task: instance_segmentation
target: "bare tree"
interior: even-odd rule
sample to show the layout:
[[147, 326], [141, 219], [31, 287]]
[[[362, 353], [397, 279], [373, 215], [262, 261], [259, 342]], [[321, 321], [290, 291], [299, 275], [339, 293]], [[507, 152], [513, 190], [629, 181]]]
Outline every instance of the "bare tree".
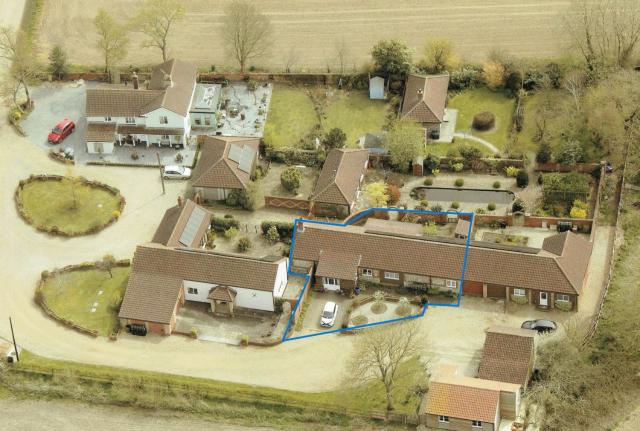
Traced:
[[33, 52], [33, 50], [24, 34], [15, 31], [8, 27], [0, 27], [0, 59], [7, 61], [9, 64], [9, 73], [4, 93], [9, 95], [12, 100], [14, 105], [22, 112], [24, 112], [19, 102], [20, 93], [22, 89], [26, 98], [26, 106], [31, 106], [31, 101], [29, 87], [30, 83], [38, 75], [38, 69]]
[[185, 7], [177, 0], [146, 0], [141, 6], [139, 13], [133, 20], [132, 25], [138, 27], [141, 32], [147, 36], [147, 40], [143, 41], [143, 47], [154, 47], [159, 49], [162, 54], [163, 61], [167, 61], [168, 49], [168, 38], [172, 28], [173, 24], [183, 19], [185, 15]]
[[126, 27], [118, 22], [104, 9], [100, 9], [95, 17], [93, 21], [98, 35], [97, 47], [102, 51], [105, 63], [105, 72], [108, 72], [112, 65], [126, 56], [127, 46], [129, 42], [128, 33]]
[[112, 254], [105, 254], [101, 260], [95, 263], [98, 268], [108, 272], [110, 276], [110, 278], [113, 278], [113, 274], [112, 271], [115, 266], [116, 268], [117, 262], [115, 258]]
[[368, 329], [364, 332], [358, 333], [355, 343], [353, 355], [348, 365], [348, 371], [351, 379], [356, 383], [362, 384], [372, 381], [379, 381], [384, 385], [387, 405], [389, 411], [394, 409], [393, 396], [395, 385], [399, 378], [404, 377], [403, 372], [417, 373], [418, 369], [414, 367], [403, 371], [402, 364], [413, 357], [417, 357], [423, 349], [426, 341], [423, 335], [418, 321], [407, 322]]
[[346, 42], [344, 37], [339, 40], [335, 43], [336, 58], [339, 68], [340, 74], [344, 74], [346, 69], [348, 58], [349, 60], [349, 49]]
[[292, 68], [300, 61], [300, 53], [295, 46], [291, 45], [284, 58], [285, 68], [285, 73], [290, 73]]
[[579, 111], [581, 106], [581, 101], [586, 81], [586, 77], [582, 71], [576, 69], [569, 72], [565, 75], [563, 82], [563, 86], [569, 93], [572, 97], [574, 102], [574, 106], [577, 111]]
[[255, 5], [247, 0], [232, 0], [224, 9], [225, 14], [223, 26], [221, 28], [221, 38], [225, 43], [230, 54], [239, 64], [241, 72], [245, 72], [248, 61], [252, 60], [264, 54], [269, 47], [271, 42], [272, 30], [271, 24], [268, 18], [263, 14], [259, 12]]
[[640, 40], [640, 3], [636, 0], [574, 0], [563, 21], [565, 29], [570, 36], [575, 47], [579, 50], [585, 61], [589, 70], [595, 70], [604, 65], [627, 66], [632, 59]]

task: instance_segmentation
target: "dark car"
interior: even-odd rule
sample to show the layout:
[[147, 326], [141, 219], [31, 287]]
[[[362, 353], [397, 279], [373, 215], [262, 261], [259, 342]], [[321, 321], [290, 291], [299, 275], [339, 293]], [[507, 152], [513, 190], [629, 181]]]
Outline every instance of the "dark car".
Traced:
[[539, 333], [546, 333], [556, 331], [557, 327], [556, 323], [550, 320], [539, 319], [537, 320], [531, 320], [523, 322], [521, 326], [522, 329], [528, 329], [537, 331]]
[[59, 144], [68, 136], [74, 131], [75, 127], [74, 122], [68, 119], [64, 119], [56, 125], [48, 136], [48, 142], [51, 144]]

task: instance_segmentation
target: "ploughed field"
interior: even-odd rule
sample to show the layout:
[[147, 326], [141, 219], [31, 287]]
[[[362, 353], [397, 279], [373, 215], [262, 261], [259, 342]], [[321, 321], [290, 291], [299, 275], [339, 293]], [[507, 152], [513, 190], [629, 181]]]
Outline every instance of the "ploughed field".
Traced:
[[[536, 57], [548, 57], [556, 55], [566, 42], [566, 36], [560, 32], [561, 14], [570, 5], [568, 0], [458, 0], [454, 2], [436, 2], [432, 0], [367, 0], [346, 2], [342, 0], [261, 0], [258, 4], [261, 10], [270, 17], [274, 28], [273, 47], [269, 54], [254, 63], [277, 70], [288, 62], [293, 70], [336, 70], [338, 66], [336, 45], [343, 39], [348, 49], [348, 68], [359, 67], [370, 60], [370, 48], [380, 39], [397, 38], [405, 41], [420, 56], [425, 39], [431, 37], [447, 38], [453, 41], [458, 52], [465, 58], [471, 60], [482, 60], [491, 48], [500, 48], [517, 56]], [[71, 63], [100, 66], [103, 60], [95, 46], [95, 31], [92, 21], [99, 8], [103, 7], [121, 20], [133, 15], [136, 9], [130, 0], [47, 0], [44, 4], [43, 21], [39, 30], [41, 47], [44, 57], [54, 43], [60, 44], [67, 50]], [[194, 62], [202, 67], [232, 65], [218, 36], [223, 17], [222, 7], [227, 1], [213, 0], [187, 0], [187, 18], [179, 23], [170, 41], [171, 56]], [[119, 64], [123, 65], [160, 62], [160, 52], [151, 48], [141, 48], [142, 36], [132, 32], [129, 55]]]

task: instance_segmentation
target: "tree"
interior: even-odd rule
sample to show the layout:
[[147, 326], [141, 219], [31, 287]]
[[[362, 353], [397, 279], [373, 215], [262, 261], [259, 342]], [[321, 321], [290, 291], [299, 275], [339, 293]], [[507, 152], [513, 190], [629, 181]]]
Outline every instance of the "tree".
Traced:
[[628, 66], [633, 58], [640, 40], [640, 2], [633, 0], [596, 0], [592, 1], [574, 0], [570, 8], [565, 15], [563, 20], [565, 32], [571, 37], [574, 46], [583, 57], [590, 72], [597, 72], [604, 66], [614, 65], [620, 67]]
[[461, 145], [459, 149], [460, 154], [464, 159], [468, 161], [472, 161], [480, 159], [482, 156], [482, 152], [478, 148], [468, 145]]
[[275, 225], [271, 225], [273, 226], [270, 226], [266, 234], [266, 238], [269, 243], [274, 244], [280, 240], [280, 235]]
[[115, 258], [112, 254], [106, 254], [102, 257], [101, 261], [97, 262], [97, 265], [99, 269], [109, 272], [110, 278], [114, 278], [113, 277], [112, 269], [116, 266], [117, 262]]
[[349, 58], [349, 50], [348, 46], [344, 37], [339, 40], [335, 43], [336, 58], [339, 68], [340, 74], [344, 74], [347, 66], [347, 62]]
[[232, 0], [224, 9], [225, 16], [224, 17], [220, 35], [221, 39], [225, 44], [231, 56], [238, 62], [241, 72], [245, 72], [248, 61], [252, 60], [264, 54], [270, 46], [272, 33], [272, 28], [269, 19], [263, 14], [259, 12], [255, 5], [247, 0]]
[[104, 58], [105, 65], [104, 72], [109, 72], [110, 68], [115, 63], [122, 59], [126, 56], [129, 40], [127, 30], [125, 26], [118, 23], [105, 9], [100, 9], [95, 17], [93, 21], [95, 27], [98, 35], [98, 40], [96, 45], [101, 51]]
[[392, 39], [379, 41], [372, 49], [372, 57], [377, 71], [387, 77], [394, 75], [399, 75], [403, 78], [410, 71], [411, 65], [411, 53], [408, 47], [403, 43], [397, 40]]
[[580, 105], [584, 89], [586, 82], [586, 75], [581, 71], [576, 69], [567, 73], [564, 78], [563, 82], [563, 86], [569, 93], [572, 97], [574, 102], [574, 106], [577, 112], [580, 110], [581, 105]]
[[364, 189], [364, 195], [370, 207], [376, 208], [381, 207], [386, 207], [389, 197], [387, 194], [387, 185], [382, 181], [371, 183], [366, 185]]
[[516, 182], [518, 187], [523, 188], [527, 187], [529, 182], [529, 177], [528, 172], [524, 169], [520, 169], [517, 173], [516, 178]]
[[427, 221], [423, 226], [423, 227], [422, 231], [424, 235], [433, 236], [438, 234], [436, 223], [432, 221]]
[[153, 47], [157, 48], [161, 51], [163, 62], [167, 60], [168, 48], [168, 38], [173, 25], [183, 19], [185, 15], [185, 7], [177, 0], [146, 0], [141, 6], [138, 14], [134, 19], [132, 25], [138, 28], [147, 38], [142, 45], [144, 47]]
[[420, 125], [410, 120], [401, 120], [394, 123], [393, 127], [387, 134], [384, 144], [389, 153], [391, 162], [402, 172], [407, 172], [412, 161], [421, 154], [424, 147], [424, 132]]
[[67, 69], [67, 56], [63, 49], [60, 45], [55, 45], [52, 49], [48, 56], [49, 60], [49, 72], [59, 79], [66, 73]]
[[249, 251], [253, 246], [252, 242], [249, 237], [245, 236], [243, 236], [239, 238], [237, 245], [238, 251], [242, 252], [243, 253]]
[[551, 148], [549, 144], [545, 142], [541, 143], [538, 150], [536, 154], [536, 162], [539, 163], [543, 164], [548, 163], [551, 159]]
[[412, 380], [419, 380], [422, 371], [414, 367], [402, 367], [411, 358], [417, 357], [424, 347], [426, 341], [422, 334], [419, 322], [412, 321], [402, 323], [385, 325], [381, 327], [371, 328], [357, 334], [352, 355], [347, 367], [349, 374], [355, 383], [364, 384], [374, 381], [378, 381], [382, 383], [385, 389], [386, 401], [388, 411], [394, 410], [393, 396], [396, 382], [400, 379], [412, 377]]
[[401, 192], [398, 186], [394, 184], [388, 184], [387, 186], [388, 204], [393, 205], [397, 204], [399, 201], [401, 197]]
[[299, 170], [294, 166], [289, 166], [283, 170], [280, 177], [281, 185], [288, 191], [293, 193], [297, 193], [297, 189], [299, 188], [301, 179], [301, 174]]
[[35, 79], [38, 73], [38, 67], [35, 58], [32, 46], [29, 44], [28, 39], [22, 32], [16, 32], [8, 27], [0, 27], [0, 60], [6, 60], [10, 65], [8, 79], [6, 85], [9, 87], [7, 91], [15, 107], [24, 112], [19, 101], [19, 96], [22, 89], [26, 98], [26, 106], [31, 107], [31, 101], [29, 87], [31, 81]]
[[485, 82], [490, 89], [495, 89], [504, 85], [506, 73], [506, 69], [504, 65], [498, 62], [491, 60], [483, 64], [483, 77]]
[[582, 147], [578, 141], [571, 140], [573, 141], [567, 141], [563, 143], [555, 157], [556, 161], [559, 163], [567, 165], [572, 165], [577, 163], [584, 162], [584, 151]]
[[346, 142], [347, 137], [345, 133], [342, 129], [336, 127], [333, 128], [324, 136], [323, 143], [327, 151], [336, 148], [343, 148]]
[[429, 73], [440, 73], [457, 69], [460, 63], [459, 58], [455, 55], [453, 45], [448, 39], [431, 39], [426, 42], [424, 50], [424, 55], [421, 64]]

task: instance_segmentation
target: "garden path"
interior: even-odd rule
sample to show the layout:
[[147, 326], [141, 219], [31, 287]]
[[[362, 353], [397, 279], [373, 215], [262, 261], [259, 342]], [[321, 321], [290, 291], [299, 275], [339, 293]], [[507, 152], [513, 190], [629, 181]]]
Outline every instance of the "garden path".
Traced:
[[483, 139], [467, 133], [463, 132], [455, 132], [454, 137], [465, 139], [468, 139], [476, 142], [479, 143], [487, 148], [495, 154], [500, 154], [500, 150], [492, 144], [489, 142]]

